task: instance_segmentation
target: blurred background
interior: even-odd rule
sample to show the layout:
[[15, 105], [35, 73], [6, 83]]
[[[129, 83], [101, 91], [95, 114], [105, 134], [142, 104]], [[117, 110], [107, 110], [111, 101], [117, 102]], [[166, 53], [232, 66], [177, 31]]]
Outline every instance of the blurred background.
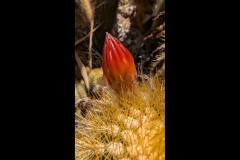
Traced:
[[91, 77], [100, 77], [101, 69], [97, 73], [94, 69], [101, 68], [102, 56], [102, 51], [106, 32], [108, 32], [112, 35], [120, 40], [129, 50], [133, 55], [136, 66], [138, 72], [142, 71], [147, 77], [151, 74], [155, 75], [156, 73], [163, 79], [165, 75], [165, 0], [75, 0], [75, 56], [76, 60], [75, 71], [76, 82], [83, 80], [89, 84], [85, 87], [90, 88], [89, 83], [93, 81]]

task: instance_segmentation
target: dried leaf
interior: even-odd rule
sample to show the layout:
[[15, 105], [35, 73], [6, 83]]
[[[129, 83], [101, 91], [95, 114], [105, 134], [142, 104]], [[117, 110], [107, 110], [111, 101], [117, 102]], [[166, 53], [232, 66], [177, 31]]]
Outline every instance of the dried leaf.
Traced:
[[89, 86], [89, 80], [87, 72], [85, 67], [81, 60], [78, 56], [77, 52], [75, 50], [75, 58], [77, 62], [79, 68], [82, 76], [85, 83], [85, 85], [87, 89], [88, 91], [90, 87]]

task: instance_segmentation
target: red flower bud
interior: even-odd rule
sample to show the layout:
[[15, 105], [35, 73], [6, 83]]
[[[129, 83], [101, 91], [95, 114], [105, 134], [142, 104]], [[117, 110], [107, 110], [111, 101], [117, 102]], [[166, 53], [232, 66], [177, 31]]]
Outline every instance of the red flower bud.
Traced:
[[108, 33], [106, 33], [106, 36], [104, 44], [103, 53], [102, 65], [103, 71], [103, 78], [105, 83], [110, 86], [116, 91], [118, 92], [121, 88], [125, 90], [125, 91], [129, 89], [132, 90], [133, 86], [133, 82], [135, 81], [136, 77], [136, 70], [134, 60], [132, 55], [129, 51], [119, 40], [112, 36]]

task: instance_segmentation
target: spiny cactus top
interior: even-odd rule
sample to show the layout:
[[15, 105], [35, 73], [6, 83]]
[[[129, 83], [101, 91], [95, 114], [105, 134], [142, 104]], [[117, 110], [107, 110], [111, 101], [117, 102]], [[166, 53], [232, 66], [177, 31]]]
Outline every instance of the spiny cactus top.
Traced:
[[104, 80], [107, 85], [111, 86], [111, 88], [117, 92], [121, 89], [125, 91], [134, 89], [133, 88], [133, 84], [136, 79], [136, 70], [134, 60], [132, 55], [128, 49], [117, 39], [107, 32], [106, 34], [103, 51], [103, 61], [102, 59], [103, 76]]

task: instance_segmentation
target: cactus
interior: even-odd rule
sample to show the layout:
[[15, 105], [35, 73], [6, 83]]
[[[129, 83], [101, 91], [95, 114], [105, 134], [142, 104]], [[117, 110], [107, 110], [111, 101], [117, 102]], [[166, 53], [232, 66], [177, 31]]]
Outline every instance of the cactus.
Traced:
[[75, 160], [96, 160], [101, 159], [110, 160], [143, 160], [147, 159], [156, 160], [165, 160], [165, 95], [164, 80], [160, 80], [158, 75], [153, 76], [146, 80], [137, 81], [135, 76], [136, 72], [134, 60], [130, 52], [124, 47], [122, 43], [108, 33], [107, 33], [103, 51], [103, 75], [104, 81], [109, 88], [97, 95], [97, 99], [83, 101], [79, 101], [79, 105], [75, 105], [76, 109], [75, 115], [76, 119], [75, 136]]
[[[93, 86], [94, 87], [95, 84], [99, 85], [103, 85], [104, 84], [103, 81], [102, 74], [103, 76], [102, 68], [96, 68], [90, 71], [89, 76], [90, 90]], [[75, 102], [83, 98], [86, 98], [87, 96], [87, 94], [84, 86], [86, 85], [84, 84], [83, 80], [80, 80], [76, 79], [75, 82]]]
[[101, 103], [98, 101], [95, 102], [95, 108], [87, 112], [85, 117], [78, 113], [80, 112], [76, 112], [76, 119], [79, 123], [75, 131], [75, 159], [78, 160], [117, 159], [122, 160], [126, 159], [137, 160], [149, 159], [154, 160], [161, 160], [165, 159], [165, 94], [164, 83], [156, 77], [150, 79], [153, 81], [143, 81], [134, 88], [134, 93], [130, 92], [126, 93], [127, 94], [116, 95], [109, 91], [101, 95]]

